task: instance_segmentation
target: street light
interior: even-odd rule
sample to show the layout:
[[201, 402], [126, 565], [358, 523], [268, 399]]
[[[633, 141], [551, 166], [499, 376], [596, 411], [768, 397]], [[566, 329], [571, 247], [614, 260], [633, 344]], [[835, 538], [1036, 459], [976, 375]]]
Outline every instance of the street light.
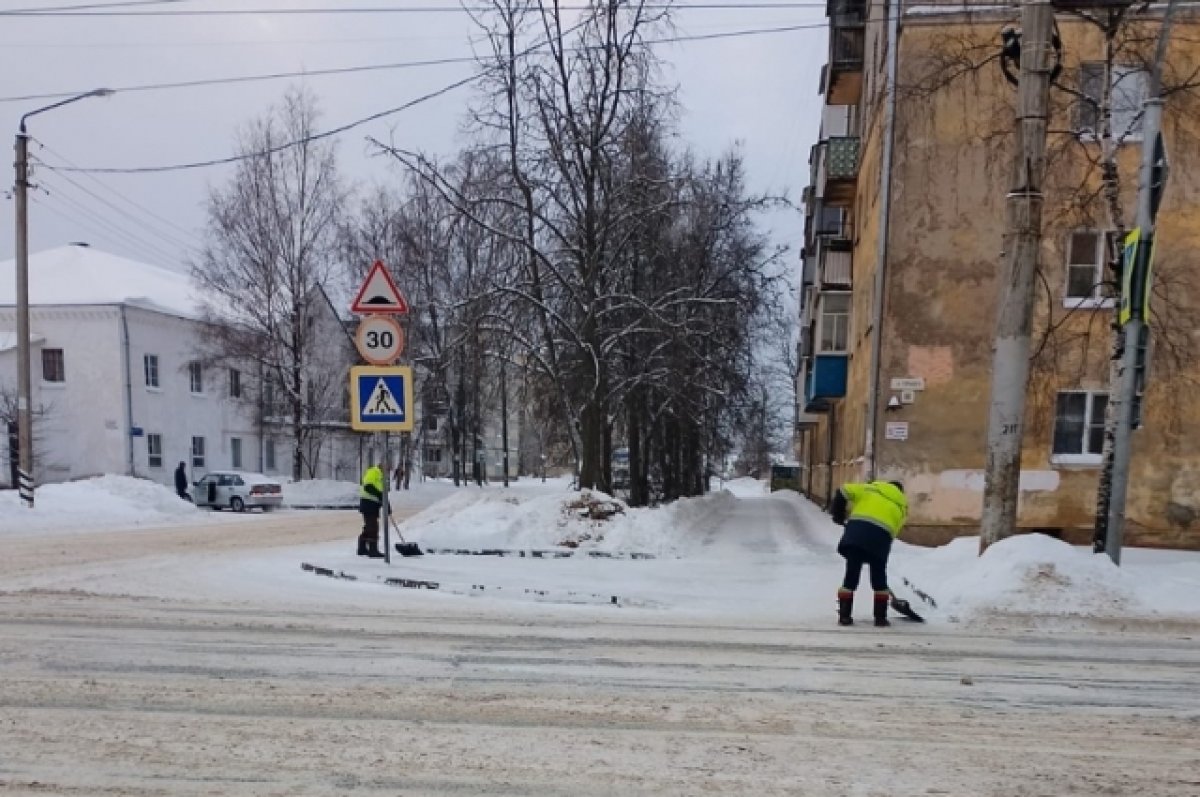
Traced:
[[114, 94], [113, 90], [101, 88], [74, 96], [29, 112], [21, 116], [15, 146], [15, 195], [16, 224], [15, 247], [18, 356], [18, 438], [19, 456], [18, 485], [21, 500], [31, 509], [34, 504], [34, 487], [32, 445], [30, 336], [28, 282], [28, 227], [27, 204], [28, 174], [28, 139], [26, 120], [31, 117], [90, 97], [106, 97]]

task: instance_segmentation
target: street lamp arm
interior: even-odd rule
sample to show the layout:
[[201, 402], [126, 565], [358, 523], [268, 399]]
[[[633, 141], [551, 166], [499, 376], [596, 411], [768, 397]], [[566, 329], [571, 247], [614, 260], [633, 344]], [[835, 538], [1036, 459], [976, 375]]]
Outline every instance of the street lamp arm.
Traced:
[[19, 130], [21, 134], [26, 134], [26, 120], [31, 117], [63, 106], [84, 99], [94, 97], [105, 97], [110, 96], [116, 92], [114, 90], [105, 88], [99, 88], [60, 101], [34, 110], [26, 113], [21, 116], [19, 123]]

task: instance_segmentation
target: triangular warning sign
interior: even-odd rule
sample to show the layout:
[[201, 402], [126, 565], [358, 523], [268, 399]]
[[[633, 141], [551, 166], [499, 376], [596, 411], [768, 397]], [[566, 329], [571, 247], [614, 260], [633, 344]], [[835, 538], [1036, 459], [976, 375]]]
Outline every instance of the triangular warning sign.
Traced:
[[379, 378], [361, 410], [360, 415], [365, 418], [375, 416], [395, 416], [403, 414], [400, 405], [395, 396], [383, 378]]
[[406, 313], [410, 310], [404, 297], [396, 286], [382, 261], [375, 261], [351, 306], [351, 312], [358, 314], [383, 313]]

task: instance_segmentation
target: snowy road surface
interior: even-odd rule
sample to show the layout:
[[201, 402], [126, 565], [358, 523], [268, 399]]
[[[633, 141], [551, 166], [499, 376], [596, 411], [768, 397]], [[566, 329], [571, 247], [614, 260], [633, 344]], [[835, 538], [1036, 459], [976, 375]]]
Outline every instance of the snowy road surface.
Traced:
[[[1102, 627], [1083, 633], [955, 629], [950, 625], [830, 628], [831, 612], [790, 621], [788, 605], [767, 612], [768, 601], [827, 594], [838, 573], [826, 533], [804, 528], [786, 501], [733, 500], [697, 526], [702, 556], [673, 561], [537, 562], [441, 557], [395, 561], [395, 572], [474, 575], [486, 566], [494, 583], [592, 578], [586, 588], [648, 589], [647, 581], [668, 580], [659, 598], [721, 592], [723, 599], [695, 611], [492, 601], [314, 577], [299, 570], [301, 559], [345, 557], [357, 529], [354, 513], [287, 513], [217, 525], [99, 532], [82, 537], [9, 534], [0, 567], [0, 793], [7, 795], [671, 795], [1200, 795], [1200, 647], [1195, 626]], [[717, 587], [723, 570], [743, 581], [732, 589]], [[348, 556], [344, 561], [362, 568], [387, 567]]]

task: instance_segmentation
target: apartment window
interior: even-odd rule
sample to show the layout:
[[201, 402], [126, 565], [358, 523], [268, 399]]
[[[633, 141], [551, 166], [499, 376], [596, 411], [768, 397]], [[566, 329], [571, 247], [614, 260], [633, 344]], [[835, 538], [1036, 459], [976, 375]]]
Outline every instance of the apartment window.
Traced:
[[144, 357], [144, 370], [145, 386], [152, 388], [160, 388], [159, 363], [159, 356], [147, 353]]
[[243, 466], [243, 456], [242, 439], [238, 438], [231, 438], [231, 464], [233, 469], [241, 469]]
[[264, 469], [268, 471], [272, 471], [276, 469], [276, 448], [274, 440], [269, 439], [265, 442], [264, 463]]
[[438, 416], [431, 414], [425, 416], [424, 428], [428, 431], [435, 432], [439, 429], [439, 421]]
[[158, 469], [163, 467], [163, 459], [162, 434], [147, 434], [146, 438], [148, 459], [148, 467]]
[[229, 368], [229, 397], [234, 399], [241, 398], [242, 394], [241, 374], [237, 369]]
[[1069, 391], [1057, 393], [1053, 446], [1054, 459], [1059, 462], [1099, 463], [1103, 449], [1105, 416], [1108, 399], [1107, 392]]
[[42, 349], [42, 377], [44, 382], [53, 383], [65, 383], [65, 365], [63, 349]]
[[846, 353], [848, 350], [851, 297], [850, 293], [826, 293], [821, 295], [820, 330], [818, 353]]
[[[1114, 64], [1111, 74], [1112, 135], [1118, 141], [1129, 139], [1141, 140], [1143, 102], [1148, 93], [1148, 73], [1140, 67]], [[1078, 106], [1078, 132], [1095, 137], [1099, 135], [1101, 106], [1103, 102], [1105, 65], [1102, 61], [1082, 64], [1080, 68], [1080, 92], [1084, 95]]]
[[203, 367], [201, 363], [197, 361], [193, 361], [188, 364], [190, 387], [191, 394], [201, 394], [204, 392], [203, 387]]
[[201, 436], [193, 436], [191, 445], [192, 461], [192, 467], [195, 469], [201, 469], [205, 468], [205, 438]]
[[1085, 306], [1112, 306], [1113, 300], [1110, 290], [1104, 285], [1105, 269], [1113, 244], [1114, 233], [1086, 231], [1075, 231], [1070, 236], [1067, 263], [1067, 280], [1065, 302], [1068, 307]]
[[426, 462], [435, 463], [440, 463], [442, 458], [442, 452], [440, 448], [429, 447], [425, 449], [425, 456], [424, 458]]

